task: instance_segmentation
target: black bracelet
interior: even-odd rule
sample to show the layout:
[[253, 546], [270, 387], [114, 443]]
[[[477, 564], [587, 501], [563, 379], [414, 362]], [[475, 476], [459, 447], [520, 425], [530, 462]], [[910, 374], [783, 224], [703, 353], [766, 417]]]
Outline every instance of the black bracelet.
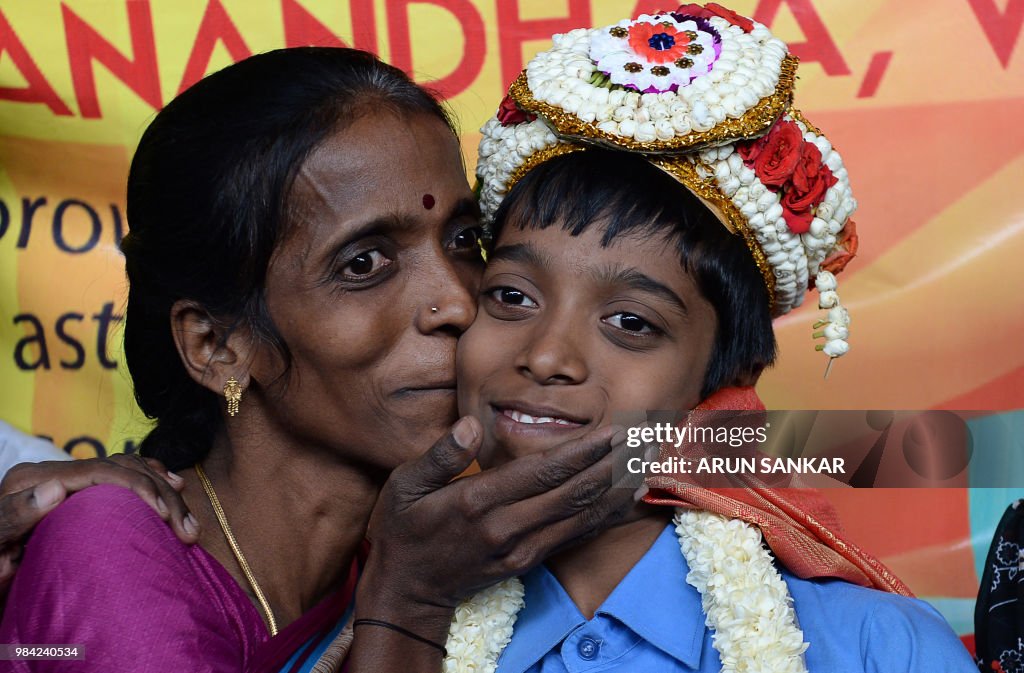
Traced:
[[430, 646], [440, 651], [443, 658], [448, 656], [447, 650], [445, 646], [429, 639], [425, 638], [402, 627], [388, 622], [372, 619], [358, 619], [353, 622], [353, 629], [360, 625], [369, 625], [383, 627]]

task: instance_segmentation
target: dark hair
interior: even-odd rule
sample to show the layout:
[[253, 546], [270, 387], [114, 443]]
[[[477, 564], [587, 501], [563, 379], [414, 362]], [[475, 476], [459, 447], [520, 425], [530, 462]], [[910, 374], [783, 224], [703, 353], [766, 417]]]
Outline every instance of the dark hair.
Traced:
[[130, 282], [125, 329], [125, 354], [139, 406], [157, 424], [141, 444], [140, 453], [160, 459], [172, 470], [202, 461], [223, 422], [220, 397], [191, 380], [172, 340], [169, 318], [172, 305], [183, 298], [196, 301], [229, 330], [245, 325], [278, 350], [287, 366], [291, 356], [266, 311], [264, 291], [268, 262], [288, 227], [288, 203], [295, 176], [308, 155], [332, 133], [371, 111], [433, 115], [455, 132], [452, 121], [436, 97], [411, 81], [403, 72], [360, 50], [309, 47], [277, 50], [251, 57], [200, 80], [161, 110], [143, 134], [132, 162], [127, 187], [127, 215], [130, 231], [121, 243]]
[[681, 264], [716, 311], [718, 327], [702, 390], [702, 399], [738, 379], [756, 375], [775, 361], [776, 345], [771, 323], [768, 292], [762, 276], [742, 238], [732, 234], [698, 198], [669, 175], [636, 154], [595, 148], [556, 157], [531, 170], [512, 188], [495, 215], [492, 235], [496, 241], [505, 224], [542, 229], [556, 224], [575, 237], [594, 225], [603, 228], [602, 246], [609, 246], [615, 239], [623, 235], [664, 236], [667, 245], [675, 244]]

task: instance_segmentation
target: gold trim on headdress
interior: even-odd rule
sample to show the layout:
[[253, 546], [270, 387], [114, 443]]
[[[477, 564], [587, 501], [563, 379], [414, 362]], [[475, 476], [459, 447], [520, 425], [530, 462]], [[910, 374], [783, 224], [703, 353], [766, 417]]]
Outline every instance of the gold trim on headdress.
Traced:
[[529, 172], [540, 165], [558, 156], [584, 150], [587, 148], [581, 145], [564, 142], [561, 142], [547, 147], [532, 154], [517, 168], [511, 174], [507, 183], [507, 190], [509, 191]]
[[553, 105], [536, 100], [529, 87], [525, 70], [510, 86], [509, 93], [522, 110], [544, 117], [562, 138], [569, 138], [586, 143], [604, 144], [612, 147], [653, 154], [695, 150], [703, 148], [762, 136], [791, 104], [799, 58], [788, 54], [781, 63], [778, 83], [774, 93], [765, 97], [737, 119], [727, 119], [707, 131], [695, 131], [666, 140], [643, 142], [599, 130], [596, 123], [586, 122], [575, 115]]
[[775, 275], [765, 254], [745, 218], [729, 198], [724, 195], [717, 185], [713, 173], [707, 177], [703, 177], [698, 173], [697, 166], [685, 156], [658, 156], [646, 157], [649, 162], [670, 175], [701, 199], [712, 204], [724, 217], [723, 225], [732, 233], [742, 236], [764, 280], [768, 290], [770, 312], [774, 312], [775, 304]]
[[810, 131], [816, 135], [824, 135], [820, 129], [807, 120], [801, 112], [795, 108], [792, 107], [787, 111], [790, 116], [804, 124], [807, 128]]

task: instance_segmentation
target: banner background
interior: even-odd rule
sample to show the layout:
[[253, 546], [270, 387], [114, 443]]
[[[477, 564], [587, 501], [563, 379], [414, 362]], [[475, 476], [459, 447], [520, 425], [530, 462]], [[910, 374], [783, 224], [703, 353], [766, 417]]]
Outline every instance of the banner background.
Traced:
[[[468, 168], [472, 171], [479, 126], [496, 108], [505, 86], [553, 32], [610, 23], [630, 14], [669, 8], [644, 0], [31, 0], [3, 0], [0, 4], [0, 418], [30, 433], [48, 437], [77, 458], [132, 449], [147, 428], [133, 401], [119, 350], [125, 283], [116, 243], [125, 230], [124, 184], [133, 147], [156, 110], [203, 75], [258, 51], [305, 44], [348, 45], [372, 50], [448, 95], [462, 125]], [[1024, 0], [738, 0], [729, 6], [770, 26], [802, 60], [797, 104], [843, 154], [860, 207], [855, 217], [861, 237], [860, 255], [843, 274], [843, 297], [853, 316], [850, 354], [823, 380], [823, 358], [811, 348], [811, 306], [776, 321], [782, 359], [758, 387], [770, 408], [1014, 410], [1024, 407], [1024, 303], [1018, 263], [1024, 249], [1024, 212], [1018, 196], [1024, 171], [1024, 61], [1019, 44], [1024, 17]], [[962, 634], [968, 632], [981, 563], [1000, 513], [1019, 492], [994, 489], [831, 492], [854, 539], [883, 557], [917, 592], [935, 602]], [[991, 441], [1021, 442], [1022, 414], [1005, 413], [972, 420], [972, 429]]]

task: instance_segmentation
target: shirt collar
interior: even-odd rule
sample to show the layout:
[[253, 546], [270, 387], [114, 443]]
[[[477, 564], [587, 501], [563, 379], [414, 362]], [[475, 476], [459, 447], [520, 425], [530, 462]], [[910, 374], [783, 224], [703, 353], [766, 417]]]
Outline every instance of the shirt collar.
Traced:
[[[596, 612], [616, 618], [649, 643], [693, 669], [699, 666], [706, 630], [699, 592], [684, 581], [689, 569], [682, 554], [674, 527], [669, 524], [641, 559], [630, 571]], [[525, 606], [520, 612], [514, 627], [514, 637], [501, 656], [502, 669], [514, 673], [522, 673], [535, 664], [586, 620], [557, 580], [543, 565], [523, 577]]]
[[512, 673], [522, 673], [526, 671], [563, 640], [575, 629], [587, 621], [552, 573], [543, 564], [522, 577], [525, 589], [524, 596], [524, 607], [519, 613], [514, 625], [513, 638], [500, 657], [501, 668]]
[[616, 618], [648, 642], [693, 669], [698, 669], [707, 628], [699, 591], [685, 581], [689, 569], [681, 550], [678, 538], [673, 525], [668, 525], [645, 554], [620, 583], [597, 611]]

